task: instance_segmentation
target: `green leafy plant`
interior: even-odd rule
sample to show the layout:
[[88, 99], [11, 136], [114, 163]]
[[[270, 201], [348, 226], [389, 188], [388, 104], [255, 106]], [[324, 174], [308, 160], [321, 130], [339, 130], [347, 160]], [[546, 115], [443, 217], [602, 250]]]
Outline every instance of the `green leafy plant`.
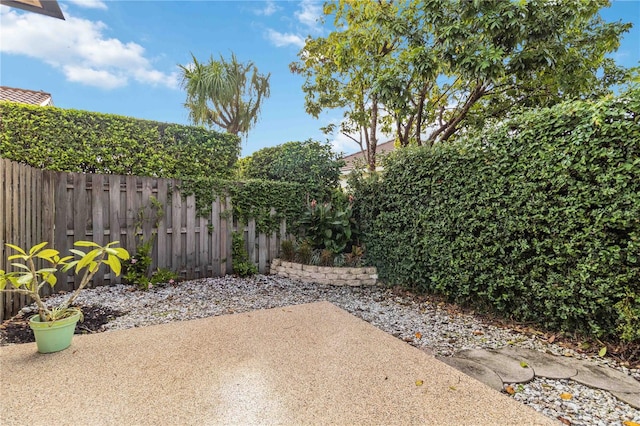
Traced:
[[[311, 264], [313, 253], [313, 248], [308, 241], [303, 241], [297, 246], [296, 253], [296, 259], [295, 257], [296, 262], [304, 264]], [[318, 261], [316, 264], [320, 263]]]
[[295, 249], [293, 241], [289, 240], [285, 240], [281, 242], [281, 258], [282, 260], [291, 262], [295, 260]]
[[316, 200], [312, 200], [299, 222], [304, 237], [314, 249], [325, 249], [336, 255], [344, 252], [348, 245], [356, 237], [356, 223], [352, 216], [352, 208], [350, 204], [342, 209], [334, 208], [331, 203], [317, 203]]
[[134, 255], [124, 262], [125, 270], [123, 277], [127, 283], [137, 286], [141, 290], [148, 290], [151, 283], [150, 275], [150, 267], [152, 262], [151, 253], [153, 241], [151, 240], [139, 245], [138, 246]]
[[150, 282], [151, 285], [170, 284], [174, 284], [178, 279], [178, 274], [166, 268], [159, 268], [151, 273]]
[[234, 273], [241, 277], [245, 277], [254, 275], [258, 273], [257, 266], [250, 261], [247, 251], [245, 248], [243, 234], [240, 232], [233, 232], [232, 237], [232, 264]]
[[[9, 272], [0, 269], [0, 290], [7, 292], [13, 292], [29, 296], [37, 305], [40, 321], [49, 322], [65, 318], [79, 311], [79, 308], [71, 306], [79, 294], [89, 283], [102, 264], [107, 265], [117, 277], [121, 271], [121, 261], [129, 259], [129, 253], [124, 248], [116, 247], [118, 241], [102, 246], [90, 241], [77, 241], [74, 245], [78, 247], [85, 247], [91, 249], [87, 252], [76, 249], [70, 249], [71, 255], [61, 258], [59, 251], [51, 248], [46, 248], [47, 242], [40, 243], [32, 247], [27, 251], [15, 245], [5, 244], [17, 253], [8, 257], [8, 261], [20, 260], [10, 264], [21, 271]], [[71, 270], [77, 274], [84, 270], [80, 284], [68, 299], [58, 306], [50, 308], [46, 306], [40, 296], [40, 290], [46, 285], [53, 287], [57, 284], [56, 272], [66, 272]], [[40, 268], [35, 267], [38, 262], [45, 262], [48, 267]], [[74, 255], [79, 258], [74, 259]]]

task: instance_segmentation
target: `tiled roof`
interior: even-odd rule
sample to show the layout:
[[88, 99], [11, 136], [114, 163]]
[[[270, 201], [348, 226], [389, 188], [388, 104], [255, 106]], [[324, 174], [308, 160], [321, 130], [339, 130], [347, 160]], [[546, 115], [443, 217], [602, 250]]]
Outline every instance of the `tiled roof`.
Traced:
[[[365, 159], [364, 152], [361, 151], [345, 156], [342, 158], [345, 162], [345, 166], [340, 169], [344, 173], [348, 172], [354, 168], [354, 162], [358, 159]], [[387, 153], [395, 149], [395, 140], [391, 140], [377, 145], [376, 150], [376, 155]]]
[[0, 86], [0, 101], [7, 101], [44, 106], [53, 106], [51, 94], [41, 91], [36, 91], [17, 88], [13, 88], [4, 86]]

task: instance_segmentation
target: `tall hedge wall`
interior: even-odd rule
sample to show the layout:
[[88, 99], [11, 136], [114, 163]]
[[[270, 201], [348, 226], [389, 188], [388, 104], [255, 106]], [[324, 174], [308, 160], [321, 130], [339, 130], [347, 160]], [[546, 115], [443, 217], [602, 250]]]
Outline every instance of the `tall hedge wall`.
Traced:
[[203, 176], [230, 177], [235, 163], [240, 153], [240, 139], [234, 135], [224, 134], [195, 127], [141, 120], [133, 118], [92, 112], [26, 105], [9, 102], [0, 102], [0, 156], [36, 167], [59, 171], [149, 176], [170, 178]]
[[640, 339], [640, 91], [636, 89], [617, 98], [607, 98], [597, 102], [575, 102], [526, 113], [483, 133], [451, 145], [403, 150], [389, 157], [382, 178], [361, 178], [355, 182], [356, 205], [370, 261], [378, 267], [380, 278], [390, 284], [410, 287], [443, 295], [453, 300], [499, 313], [520, 321], [532, 321], [553, 330], [577, 331], [605, 337], [618, 336], [630, 341]]

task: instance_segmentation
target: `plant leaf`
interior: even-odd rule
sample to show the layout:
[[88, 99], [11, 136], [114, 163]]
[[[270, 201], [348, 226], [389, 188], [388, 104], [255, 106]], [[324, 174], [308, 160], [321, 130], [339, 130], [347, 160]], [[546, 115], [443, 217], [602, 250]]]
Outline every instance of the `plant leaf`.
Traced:
[[604, 346], [599, 350], [598, 354], [600, 357], [604, 357], [606, 355], [607, 351], [607, 347], [605, 346]]
[[29, 251], [29, 255], [32, 255], [37, 252], [48, 244], [48, 242], [43, 242], [41, 243], [36, 245], [32, 247], [31, 248]]
[[119, 276], [121, 272], [121, 265], [120, 261], [117, 256], [111, 255], [109, 255], [107, 259], [107, 260], [104, 261], [113, 271], [116, 276]]
[[12, 244], [6, 243], [6, 247], [7, 246], [17, 251], [23, 255], [27, 255], [25, 251], [21, 248], [17, 246]]
[[36, 257], [44, 259], [51, 260], [52, 257], [59, 255], [59, 251], [52, 249], [46, 249], [36, 254]]
[[99, 248], [102, 247], [98, 244], [92, 241], [86, 241], [82, 240], [84, 241], [78, 241], [74, 243], [75, 246], [82, 247], [95, 247]]

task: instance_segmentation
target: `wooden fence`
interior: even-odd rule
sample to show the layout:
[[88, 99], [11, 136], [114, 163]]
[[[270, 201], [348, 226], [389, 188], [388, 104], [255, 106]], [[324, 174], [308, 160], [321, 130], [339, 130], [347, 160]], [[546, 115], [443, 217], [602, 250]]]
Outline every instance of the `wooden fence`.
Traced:
[[[211, 206], [210, 212], [204, 217], [197, 217], [195, 196], [183, 197], [178, 188], [179, 180], [128, 176], [54, 172], [42, 170], [0, 158], [0, 269], [8, 270], [12, 269], [6, 259], [13, 251], [4, 245], [9, 243], [28, 248], [44, 240], [65, 255], [77, 240], [91, 240], [101, 244], [117, 241], [133, 254], [141, 241], [153, 241], [152, 256], [152, 268], [167, 268], [178, 273], [183, 280], [225, 275], [232, 272], [231, 239], [233, 231], [243, 230], [249, 256], [263, 274], [268, 272], [270, 261], [278, 254], [281, 236], [286, 236], [286, 223], [280, 224], [280, 230], [269, 235], [257, 234], [254, 219], [245, 225], [233, 222], [230, 197], [218, 198]], [[12, 316], [22, 307], [29, 303], [25, 296], [5, 292], [0, 295], [0, 320]], [[106, 285], [119, 283], [121, 278], [106, 272], [104, 265], [94, 277], [94, 285]], [[69, 291], [79, 284], [77, 276], [60, 274], [55, 290]]]

